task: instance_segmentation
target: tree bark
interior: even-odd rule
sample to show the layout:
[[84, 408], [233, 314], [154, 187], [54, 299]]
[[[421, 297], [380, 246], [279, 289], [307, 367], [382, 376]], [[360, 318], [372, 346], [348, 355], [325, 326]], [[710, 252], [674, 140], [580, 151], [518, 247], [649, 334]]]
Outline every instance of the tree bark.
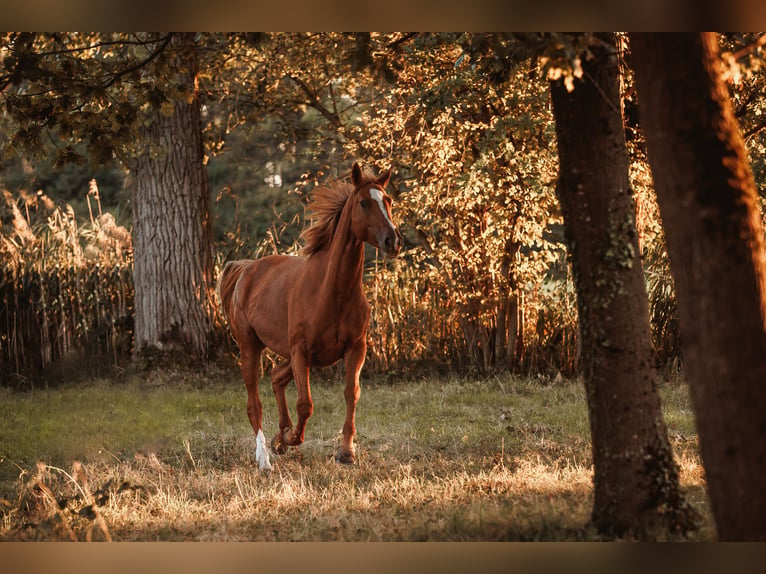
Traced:
[[599, 532], [611, 535], [631, 534], [642, 538], [654, 536], [660, 527], [683, 533], [692, 527], [694, 513], [683, 499], [662, 413], [653, 359], [647, 297], [637, 242], [634, 203], [628, 179], [628, 164], [619, 93], [619, 75], [614, 34], [600, 35], [592, 47], [594, 58], [583, 63], [584, 80], [575, 82], [575, 88], [570, 94], [561, 80], [550, 83], [559, 154], [558, 194], [564, 217], [567, 242], [572, 259], [582, 343], [582, 367], [585, 380], [591, 429], [594, 472], [594, 502], [592, 519]]
[[509, 238], [506, 242], [501, 264], [501, 275], [508, 279], [508, 287], [497, 306], [496, 317], [497, 326], [494, 347], [494, 359], [496, 368], [513, 369], [513, 350], [516, 341], [517, 327], [516, 280], [513, 269], [513, 261], [521, 245]]
[[170, 114], [157, 110], [142, 131], [146, 142], [145, 152], [134, 158], [130, 165], [135, 177], [134, 216], [135, 352], [140, 353], [151, 347], [162, 350], [182, 350], [199, 359], [208, 355], [208, 342], [212, 329], [212, 261], [209, 210], [209, 186], [203, 158], [200, 112], [196, 83], [199, 62], [193, 34], [177, 34], [170, 44], [172, 61], [170, 66], [188, 96], [185, 101], [176, 101]]
[[[505, 356], [506, 365], [509, 370], [513, 368], [516, 360], [517, 342], [520, 336], [520, 325], [519, 316], [520, 312], [518, 300], [518, 290], [514, 289], [509, 299], [509, 306], [507, 314], [508, 320], [508, 335], [506, 343]], [[519, 363], [520, 361], [520, 352], [519, 354]]]
[[506, 340], [508, 332], [508, 321], [507, 321], [509, 305], [509, 296], [503, 296], [496, 307], [496, 326], [493, 349], [494, 351], [494, 366], [496, 369], [508, 367], [506, 360]]
[[766, 258], [756, 189], [745, 149], [720, 70], [716, 39], [714, 34], [631, 34], [639, 101], [640, 122], [644, 130], [677, 293], [682, 345], [712, 510], [721, 540], [766, 540], [766, 491], [762, 483], [766, 468]]

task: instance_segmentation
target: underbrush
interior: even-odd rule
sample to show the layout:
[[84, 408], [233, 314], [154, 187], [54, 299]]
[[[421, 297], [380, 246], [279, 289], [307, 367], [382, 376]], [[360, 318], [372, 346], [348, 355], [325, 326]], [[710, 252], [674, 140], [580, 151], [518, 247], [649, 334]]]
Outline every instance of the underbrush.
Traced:
[[[507, 376], [475, 380], [451, 377], [398, 383], [366, 381], [357, 411], [358, 464], [352, 468], [334, 463], [331, 457], [338, 446], [345, 408], [341, 383], [315, 378], [312, 390], [315, 406], [302, 446], [274, 459], [272, 473], [259, 472], [254, 460], [255, 441], [245, 413], [246, 394], [237, 372], [216, 369], [201, 373], [166, 371], [124, 376], [118, 382], [96, 379], [46, 390], [14, 391], [0, 388], [0, 540], [26, 540], [598, 540], [599, 536], [588, 522], [592, 501], [590, 444], [584, 390], [579, 381], [542, 385], [538, 381]], [[681, 470], [682, 487], [693, 505], [705, 518], [694, 539], [712, 539], [712, 528], [704, 492], [704, 482], [685, 384], [673, 381], [662, 388], [671, 438]], [[267, 379], [261, 386], [266, 436], [276, 431], [276, 405]], [[287, 399], [293, 409], [296, 396], [291, 384]]]

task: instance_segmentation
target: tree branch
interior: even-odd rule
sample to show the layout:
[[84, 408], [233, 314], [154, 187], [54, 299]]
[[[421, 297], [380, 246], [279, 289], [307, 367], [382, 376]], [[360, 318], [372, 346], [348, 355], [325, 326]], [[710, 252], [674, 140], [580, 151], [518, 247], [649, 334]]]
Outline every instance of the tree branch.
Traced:
[[111, 79], [102, 86], [103, 89], [107, 89], [113, 85], [123, 76], [131, 73], [142, 68], [148, 64], [163, 52], [169, 44], [174, 34], [170, 32], [165, 35], [161, 44], [142, 61], [134, 65], [113, 74]]
[[746, 46], [732, 53], [732, 55], [735, 61], [740, 59], [754, 51], [766, 45], [766, 33], [763, 33], [758, 39]]
[[[161, 42], [159, 46], [144, 59], [141, 61], [120, 71], [109, 73], [110, 79], [100, 86], [101, 89], [106, 89], [114, 85], [122, 77], [144, 67], [156, 58], [165, 50], [173, 36], [172, 32], [167, 34], [160, 40], [155, 40], [143, 42], [137, 41], [109, 42], [97, 43], [86, 48], [77, 48], [54, 51], [36, 53], [35, 55], [41, 57], [60, 55], [89, 49], [100, 46], [106, 46], [122, 44], [147, 45], [152, 43]], [[12, 72], [0, 77], [0, 94], [11, 84], [15, 82], [14, 77], [18, 64]], [[47, 89], [37, 93], [27, 94], [29, 96], [33, 96], [45, 94], [55, 90]], [[81, 80], [77, 78], [72, 78], [70, 83], [81, 83]], [[11, 51], [17, 51], [11, 48]]]
[[742, 134], [744, 140], [747, 140], [752, 137], [756, 135], [765, 129], [766, 129], [766, 119], [765, 118]]
[[309, 98], [309, 104], [316, 109], [332, 123], [337, 128], [341, 127], [341, 123], [338, 117], [325, 107], [321, 102], [317, 96], [305, 82], [299, 78], [288, 74], [285, 78], [289, 79], [298, 85]]
[[743, 117], [748, 110], [748, 106], [758, 99], [762, 95], [760, 91], [761, 90], [753, 89], [744, 101], [741, 102], [737, 107], [735, 111], [735, 115], [739, 120]]
[[[151, 40], [121, 40], [97, 42], [93, 44], [85, 46], [73, 48], [69, 48], [36, 53], [37, 56], [43, 57], [70, 54], [87, 51], [103, 47], [126, 45], [134, 45], [139, 46], [152, 44], [157, 42], [159, 40], [153, 39]], [[10, 51], [14, 52], [14, 48], [10, 48]]]
[[405, 33], [402, 37], [389, 43], [386, 48], [394, 48], [401, 44], [406, 42], [411, 39], [419, 35], [419, 32], [408, 32], [410, 33]]

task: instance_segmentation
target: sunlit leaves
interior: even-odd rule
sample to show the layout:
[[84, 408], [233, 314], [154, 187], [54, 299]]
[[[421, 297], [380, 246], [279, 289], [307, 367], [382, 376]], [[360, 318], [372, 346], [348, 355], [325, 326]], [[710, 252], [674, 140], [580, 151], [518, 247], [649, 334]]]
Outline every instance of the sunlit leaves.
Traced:
[[[387, 88], [380, 107], [364, 110], [347, 147], [359, 157], [379, 162], [381, 156], [391, 155], [401, 182], [396, 212], [406, 235], [419, 245], [405, 255], [412, 264], [428, 274], [431, 288], [441, 289], [450, 300], [455, 320], [468, 320], [491, 328], [499, 305], [508, 298], [518, 282], [527, 283], [535, 291], [547, 267], [562, 249], [548, 247], [544, 232], [556, 211], [553, 190], [556, 165], [549, 122], [546, 86], [538, 75], [528, 75], [528, 59], [506, 64], [505, 85], [488, 82], [480, 53], [469, 58], [460, 45], [448, 37], [430, 37], [417, 40], [411, 51], [405, 51], [397, 83]], [[521, 257], [513, 256], [520, 244], [526, 246]]]
[[575, 89], [575, 79], [581, 79], [583, 75], [582, 58], [591, 58], [590, 45], [599, 41], [596, 37], [590, 34], [552, 34], [551, 40], [546, 43], [539, 61], [548, 80], [557, 80], [563, 78], [566, 89], [570, 92]]

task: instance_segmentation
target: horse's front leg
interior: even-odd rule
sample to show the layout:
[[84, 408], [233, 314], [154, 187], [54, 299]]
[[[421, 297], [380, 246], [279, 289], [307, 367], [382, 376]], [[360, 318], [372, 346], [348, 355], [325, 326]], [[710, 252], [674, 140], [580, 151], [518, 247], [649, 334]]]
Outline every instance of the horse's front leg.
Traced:
[[359, 376], [365, 360], [366, 350], [366, 341], [363, 337], [358, 343], [348, 349], [344, 355], [346, 384], [344, 394], [347, 408], [346, 417], [342, 432], [343, 436], [340, 450], [336, 454], [336, 461], [345, 464], [354, 464], [356, 460], [355, 452], [354, 439], [356, 433], [355, 422], [355, 409], [360, 396]]
[[292, 425], [286, 401], [285, 387], [293, 377], [290, 359], [285, 360], [287, 361], [281, 363], [272, 370], [271, 376], [272, 386], [275, 396], [278, 408], [279, 416], [279, 428], [271, 443], [272, 450], [278, 454], [283, 454], [287, 451], [287, 446], [285, 442], [285, 434], [291, 429]]
[[296, 412], [297, 410], [298, 420], [296, 426], [289, 432], [285, 435], [285, 444], [289, 446], [298, 446], [303, 443], [306, 423], [313, 412], [313, 403], [310, 390], [309, 381], [309, 368], [305, 353], [295, 351], [291, 353], [291, 364], [293, 377], [295, 381], [297, 393]]

